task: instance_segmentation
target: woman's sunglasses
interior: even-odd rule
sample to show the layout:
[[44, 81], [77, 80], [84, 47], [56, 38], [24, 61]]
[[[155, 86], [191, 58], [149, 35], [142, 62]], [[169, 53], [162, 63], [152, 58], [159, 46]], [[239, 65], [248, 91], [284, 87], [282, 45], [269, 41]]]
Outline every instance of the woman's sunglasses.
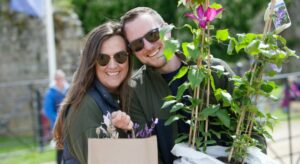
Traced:
[[[114, 60], [120, 64], [122, 64], [126, 62], [128, 57], [128, 53], [125, 51], [120, 51], [113, 55]], [[109, 62], [111, 58], [110, 56], [106, 54], [100, 53], [97, 59], [97, 63], [101, 66], [106, 66]]]
[[156, 28], [154, 29], [153, 29], [147, 33], [142, 37], [135, 40], [130, 43], [129, 42], [129, 47], [132, 51], [136, 52], [142, 50], [144, 47], [144, 43], [143, 38], [144, 38], [148, 41], [152, 43], [153, 42], [157, 41], [160, 37], [159, 34], [159, 30], [160, 29]]

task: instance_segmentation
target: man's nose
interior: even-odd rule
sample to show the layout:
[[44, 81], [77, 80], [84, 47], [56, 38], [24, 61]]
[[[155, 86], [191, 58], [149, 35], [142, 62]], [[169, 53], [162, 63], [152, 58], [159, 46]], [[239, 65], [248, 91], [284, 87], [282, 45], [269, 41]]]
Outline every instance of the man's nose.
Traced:
[[143, 38], [144, 46], [145, 49], [149, 50], [153, 48], [154, 44], [148, 41], [147, 39]]

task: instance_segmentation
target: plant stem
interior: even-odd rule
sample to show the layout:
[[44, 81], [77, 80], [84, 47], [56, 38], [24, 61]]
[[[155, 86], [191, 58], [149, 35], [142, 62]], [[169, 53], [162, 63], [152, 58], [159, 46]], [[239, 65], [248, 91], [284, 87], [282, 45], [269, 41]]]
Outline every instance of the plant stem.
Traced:
[[[240, 132], [241, 128], [240, 128], [244, 119], [246, 111], [246, 110], [242, 104], [242, 110], [241, 108], [242, 112], [241, 115], [239, 119], [236, 131], [236, 136], [237, 138], [240, 134]], [[234, 147], [232, 146], [228, 157], [228, 161], [230, 162], [234, 151]]]
[[268, 18], [266, 23], [265, 24], [263, 34], [264, 38], [265, 38], [267, 33], [270, 32], [272, 20], [272, 14], [273, 14], [276, 1], [277, 0], [271, 0], [271, 5]]
[[[192, 123], [193, 121], [192, 119], [190, 123], [189, 136], [189, 141], [188, 142], [190, 146], [192, 144], [192, 140], [193, 128], [192, 124], [194, 123]], [[195, 108], [192, 109], [191, 118], [195, 118]], [[196, 97], [196, 91], [195, 89], [193, 97]]]
[[[207, 88], [206, 107], [208, 107], [210, 103], [210, 82], [211, 70], [210, 68], [211, 62], [210, 49], [208, 49], [208, 56], [207, 63], [208, 75], [209, 79], [208, 77]], [[204, 147], [206, 151], [207, 142], [208, 130], [209, 118], [207, 117], [205, 121], [205, 142]], [[208, 37], [209, 35], [209, 29], [208, 31]]]
[[[195, 111], [195, 118], [194, 122], [195, 120], [193, 134], [192, 143], [192, 147], [194, 147], [196, 140], [196, 135], [198, 127], [198, 115], [199, 107], [197, 104]], [[197, 99], [199, 97], [200, 87], [197, 87], [196, 90], [196, 95]]]
[[[241, 130], [242, 126], [241, 126], [243, 121], [245, 117], [246, 111], [246, 107], [245, 109], [244, 105], [242, 101], [242, 112], [240, 117], [238, 123], [236, 130], [236, 137], [239, 137]], [[234, 151], [234, 147], [232, 147], [230, 153], [228, 157], [228, 158], [229, 163], [231, 159]], [[250, 70], [251, 72], [255, 72], [256, 66], [257, 68], [257, 63], [255, 63], [251, 66]], [[250, 82], [250, 86], [252, 85], [254, 77], [254, 73], [251, 74]], [[247, 96], [250, 94], [247, 92], [246, 96]]]

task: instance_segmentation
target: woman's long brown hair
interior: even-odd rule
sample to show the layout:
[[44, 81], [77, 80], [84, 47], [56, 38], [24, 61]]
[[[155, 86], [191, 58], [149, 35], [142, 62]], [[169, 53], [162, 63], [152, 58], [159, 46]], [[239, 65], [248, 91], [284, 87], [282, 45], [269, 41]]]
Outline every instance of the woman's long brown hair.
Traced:
[[[54, 138], [57, 144], [57, 148], [63, 149], [64, 140], [63, 135], [67, 128], [63, 126], [63, 122], [65, 114], [66, 109], [72, 107], [72, 109], [68, 113], [74, 112], [73, 109], [76, 109], [79, 105], [87, 91], [92, 85], [96, 77], [96, 73], [95, 68], [96, 64], [96, 60], [98, 56], [100, 48], [105, 40], [113, 36], [118, 35], [124, 37], [121, 31], [121, 27], [119, 23], [111, 21], [99, 26], [95, 28], [88, 34], [86, 42], [83, 51], [81, 55], [79, 66], [77, 70], [75, 71], [71, 85], [69, 90], [61, 105], [60, 111], [57, 118], [54, 129]], [[130, 77], [131, 73], [132, 67], [131, 55], [129, 55], [129, 69], [126, 77], [119, 89], [119, 93], [121, 105], [121, 110], [128, 111], [127, 106], [129, 95], [129, 90], [128, 81]], [[125, 44], [127, 44], [125, 38], [124, 40]]]

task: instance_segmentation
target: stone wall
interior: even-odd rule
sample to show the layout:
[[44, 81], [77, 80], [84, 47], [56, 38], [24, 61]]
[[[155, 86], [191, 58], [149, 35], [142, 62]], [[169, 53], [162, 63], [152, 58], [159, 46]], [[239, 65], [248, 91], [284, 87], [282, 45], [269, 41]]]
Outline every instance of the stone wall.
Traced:
[[[8, 1], [4, 1], [0, 6], [0, 82], [0, 123], [1, 127], [0, 134], [4, 135], [23, 134], [34, 134], [37, 122], [36, 118], [37, 112], [37, 107], [35, 90], [39, 91], [43, 94], [48, 85], [48, 63], [47, 54], [46, 31], [44, 22], [42, 18], [33, 17], [28, 15], [11, 11], [8, 6]], [[71, 77], [76, 68], [79, 59], [81, 39], [83, 35], [81, 24], [76, 14], [70, 11], [62, 11], [55, 10], [54, 15], [57, 69], [63, 69], [68, 77]]]

